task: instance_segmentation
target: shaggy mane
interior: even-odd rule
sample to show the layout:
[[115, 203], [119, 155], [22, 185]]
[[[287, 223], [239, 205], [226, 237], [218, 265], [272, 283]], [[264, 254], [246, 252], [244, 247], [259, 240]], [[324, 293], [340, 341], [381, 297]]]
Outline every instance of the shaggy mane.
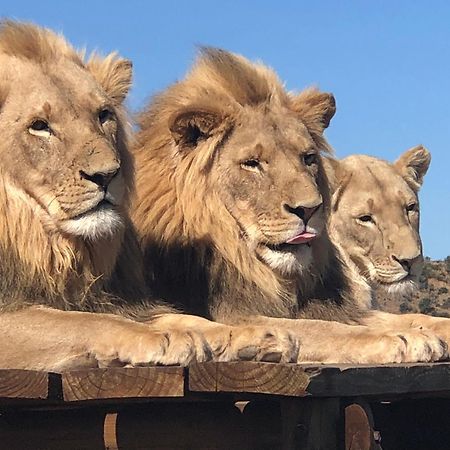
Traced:
[[[318, 94], [318, 90], [310, 89], [301, 94], [301, 99], [287, 92], [273, 70], [261, 64], [254, 64], [242, 57], [218, 49], [202, 48], [198, 59], [186, 77], [155, 97], [148, 108], [139, 118], [140, 128], [133, 151], [136, 159], [136, 198], [131, 211], [144, 251], [149, 284], [153, 287], [155, 295], [174, 303], [178, 301], [191, 312], [211, 315], [211, 309], [221, 308], [221, 315], [235, 314], [245, 310], [266, 315], [291, 316], [297, 307], [296, 284], [282, 279], [243, 244], [240, 230], [235, 220], [221, 203], [211, 183], [208, 169], [213, 162], [214, 155], [227, 138], [226, 126], [236, 121], [242, 108], [261, 112], [285, 108], [296, 114], [300, 108], [299, 120], [318, 120], [310, 115], [309, 100], [319, 102], [330, 94]], [[211, 112], [221, 118], [222, 131], [199, 143], [197, 147], [181, 156], [175, 144], [170, 125], [175, 117], [189, 110]], [[232, 297], [235, 288], [241, 292], [239, 310], [232, 303], [208, 306], [208, 292], [229, 290]], [[332, 151], [323, 137], [323, 123], [307, 127], [320, 150], [327, 152]], [[305, 274], [304, 288], [314, 284], [318, 275]], [[316, 255], [319, 260], [327, 260], [328, 251], [324, 249], [324, 255]], [[262, 297], [264, 301], [255, 301], [255, 291]]]
[[62, 36], [44, 28], [39, 28], [31, 24], [14, 22], [9, 20], [5, 20], [0, 23], [0, 52], [8, 55], [26, 59], [40, 63], [55, 61], [62, 57], [67, 58], [78, 65], [83, 66], [83, 62], [79, 55], [66, 41]]
[[[115, 296], [106, 292], [112, 283], [116, 283], [116, 292], [122, 288], [112, 278], [118, 275], [115, 271], [132, 274], [123, 276], [132, 289], [143, 291], [143, 283], [140, 271], [140, 253], [131, 228], [119, 231], [112, 236], [104, 236], [94, 242], [59, 232], [45, 215], [43, 205], [51, 204], [47, 189], [40, 189], [39, 198], [32, 197], [21, 186], [20, 180], [14, 179], [3, 166], [0, 170], [0, 310], [15, 309], [28, 304], [42, 304], [60, 309], [105, 310], [113, 308], [109, 301]], [[119, 73], [120, 69], [131, 71], [131, 64], [112, 54], [103, 59], [94, 54], [85, 66], [80, 55], [60, 36], [49, 30], [26, 24], [3, 20], [0, 24], [0, 51], [7, 59], [18, 58], [35, 62], [40, 66], [50, 64], [61, 75], [72, 69], [63, 61], [70, 61], [86, 69], [86, 76], [93, 76], [112, 99], [117, 99], [116, 111], [118, 120], [117, 148], [123, 150], [121, 170], [127, 180], [126, 200], [133, 187], [132, 172], [132, 162], [126, 149], [128, 125], [121, 102], [129, 86], [124, 80], [128, 78]], [[8, 96], [8, 84], [16, 82], [14, 74], [5, 80], [5, 90], [0, 89], [0, 108], [3, 95]], [[120, 269], [118, 260], [128, 267], [136, 267], [135, 272]], [[18, 140], [16, 152], [22, 151], [23, 140]], [[41, 70], [46, 74], [46, 67], [39, 67], [32, 70]], [[7, 61], [13, 66], [17, 61]], [[36, 186], [40, 185], [41, 180], [36, 180]], [[123, 211], [126, 222], [128, 213]], [[16, 101], [11, 95], [10, 102]], [[11, 149], [3, 149], [4, 154]]]

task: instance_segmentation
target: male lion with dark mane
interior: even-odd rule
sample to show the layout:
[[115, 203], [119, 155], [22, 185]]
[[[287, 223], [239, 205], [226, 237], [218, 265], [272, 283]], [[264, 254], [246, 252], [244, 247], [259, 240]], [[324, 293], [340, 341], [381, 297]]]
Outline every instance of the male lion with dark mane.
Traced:
[[[355, 308], [368, 309], [377, 308], [375, 292], [381, 289], [390, 295], [408, 297], [417, 287], [423, 263], [422, 246], [419, 231], [419, 204], [418, 193], [431, 160], [431, 154], [422, 146], [417, 146], [405, 152], [392, 164], [380, 159], [364, 155], [353, 155], [338, 161], [329, 159], [327, 163], [329, 178], [335, 188], [329, 222], [329, 234], [349, 268], [367, 291], [366, 295], [355, 299]], [[392, 314], [374, 310], [361, 321], [368, 325], [393, 329], [407, 329], [418, 325], [431, 330], [450, 343], [450, 319], [438, 318], [420, 314]]]
[[[329, 190], [320, 154], [330, 150], [323, 134], [336, 110], [333, 96], [310, 89], [295, 96], [287, 93], [273, 71], [261, 64], [253, 64], [240, 56], [216, 49], [204, 49], [197, 63], [185, 79], [173, 85], [155, 98], [140, 119], [140, 129], [133, 151], [136, 159], [137, 187], [132, 215], [145, 255], [146, 278], [156, 296], [180, 305], [188, 311], [228, 324], [251, 323], [279, 325], [294, 332], [300, 339], [299, 361], [382, 363], [410, 361], [434, 361], [446, 356], [446, 345], [433, 333], [415, 329], [399, 332], [333, 322], [341, 321], [356, 325], [368, 312], [354, 308], [354, 299], [360, 292], [358, 283], [352, 279], [329, 240], [325, 227], [329, 204]], [[165, 315], [167, 325], [178, 318]]]
[[181, 315], [169, 329], [161, 321], [169, 308], [149, 302], [142, 272], [142, 258], [127, 215], [128, 198], [132, 189], [132, 164], [127, 148], [127, 125], [122, 104], [131, 83], [131, 63], [112, 54], [103, 59], [94, 55], [87, 62], [61, 37], [48, 30], [25, 24], [2, 22], [0, 29], [0, 131], [1, 139], [0, 200], [0, 334], [3, 344], [0, 350], [0, 367], [38, 369], [58, 371], [74, 367], [156, 363], [169, 364], [185, 364], [194, 359], [201, 361], [211, 356], [217, 360], [246, 359], [291, 360], [297, 352], [296, 343], [286, 331], [264, 327], [231, 327], [202, 320], [202, 331], [190, 328]]

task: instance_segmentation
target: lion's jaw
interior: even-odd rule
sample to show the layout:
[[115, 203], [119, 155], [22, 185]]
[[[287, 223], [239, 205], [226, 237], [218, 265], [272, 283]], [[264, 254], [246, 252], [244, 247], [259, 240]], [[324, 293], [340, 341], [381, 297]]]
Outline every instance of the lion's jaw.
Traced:
[[94, 240], [94, 241], [102, 237], [114, 235], [125, 226], [122, 217], [113, 205], [101, 202], [97, 207], [75, 218], [66, 220], [59, 225], [63, 231], [71, 235], [83, 237], [85, 239]]

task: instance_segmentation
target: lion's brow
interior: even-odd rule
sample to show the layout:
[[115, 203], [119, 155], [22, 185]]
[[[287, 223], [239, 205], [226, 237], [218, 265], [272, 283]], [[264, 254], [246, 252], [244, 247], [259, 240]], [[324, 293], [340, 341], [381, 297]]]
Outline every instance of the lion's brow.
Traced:
[[367, 168], [369, 173], [371, 174], [377, 187], [382, 191], [383, 191], [384, 187], [382, 182], [379, 179], [374, 173], [370, 167], [368, 166]]

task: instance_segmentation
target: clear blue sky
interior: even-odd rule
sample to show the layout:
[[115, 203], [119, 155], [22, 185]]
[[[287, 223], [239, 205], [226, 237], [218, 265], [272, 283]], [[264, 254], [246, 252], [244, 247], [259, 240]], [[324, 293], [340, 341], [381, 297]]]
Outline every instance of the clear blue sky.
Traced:
[[366, 153], [392, 160], [409, 147], [422, 143], [432, 152], [433, 161], [421, 193], [422, 219], [422, 233], [425, 254], [435, 258], [443, 258], [450, 254], [450, 1], [317, 1], [196, 1], [148, 1], [126, 0], [93, 1], [0, 0], [0, 16], [32, 21], [63, 32], [73, 44], [105, 52], [116, 50], [134, 61], [135, 86], [129, 99], [132, 111], [142, 107], [151, 94], [182, 76], [193, 60], [197, 43], [217, 46], [240, 53], [252, 59], [260, 59], [275, 69], [290, 89], [299, 89], [314, 83], [336, 95], [338, 110], [327, 133], [328, 138], [339, 157], [354, 153]]

